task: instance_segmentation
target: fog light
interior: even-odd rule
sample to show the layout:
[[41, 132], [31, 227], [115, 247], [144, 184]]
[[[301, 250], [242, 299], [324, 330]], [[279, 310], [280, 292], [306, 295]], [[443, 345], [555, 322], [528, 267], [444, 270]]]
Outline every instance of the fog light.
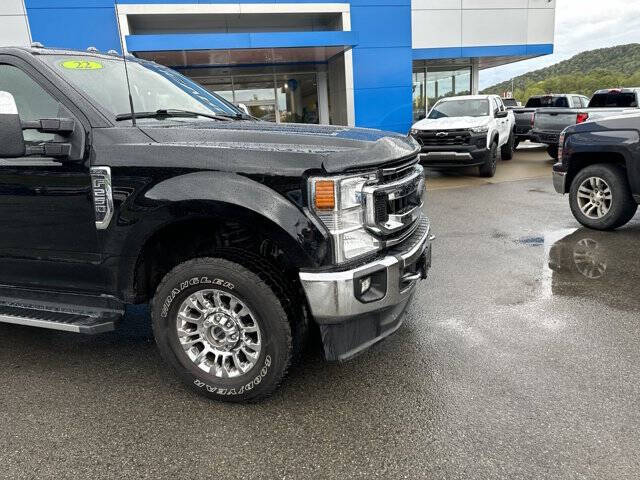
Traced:
[[369, 269], [363, 272], [354, 278], [353, 285], [354, 294], [357, 299], [363, 303], [367, 303], [380, 300], [385, 297], [387, 288], [387, 273], [385, 268]]
[[372, 277], [368, 276], [360, 279], [360, 294], [362, 295], [368, 291], [370, 289], [371, 285], [371, 278]]

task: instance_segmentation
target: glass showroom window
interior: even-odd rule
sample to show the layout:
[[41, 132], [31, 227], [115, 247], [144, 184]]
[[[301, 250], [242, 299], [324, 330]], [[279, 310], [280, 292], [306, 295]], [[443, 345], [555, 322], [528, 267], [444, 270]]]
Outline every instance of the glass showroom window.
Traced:
[[471, 93], [471, 67], [467, 66], [453, 69], [450, 67], [422, 67], [414, 69], [412, 78], [413, 122], [417, 121], [425, 117], [429, 110], [439, 99], [450, 96], [467, 95]]
[[471, 67], [464, 67], [464, 68], [452, 70], [444, 70], [428, 68], [427, 71], [426, 88], [427, 94], [427, 108], [434, 105], [440, 99], [446, 97], [464, 95], [469, 95], [471, 92]]

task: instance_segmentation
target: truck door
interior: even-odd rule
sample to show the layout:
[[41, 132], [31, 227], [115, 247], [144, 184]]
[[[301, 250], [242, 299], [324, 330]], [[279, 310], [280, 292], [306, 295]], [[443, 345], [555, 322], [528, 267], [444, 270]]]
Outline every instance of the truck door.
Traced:
[[[508, 118], [497, 118], [495, 119], [499, 133], [499, 146], [501, 146], [508, 141], [508, 135], [509, 122]], [[492, 97], [493, 103], [493, 107], [496, 112], [501, 112], [506, 110], [501, 100]]]
[[[101, 290], [100, 260], [88, 160], [72, 163], [42, 156], [27, 156], [20, 158], [0, 159], [0, 284], [40, 288], [53, 290], [96, 291]], [[31, 66], [20, 60], [8, 57], [0, 57], [0, 91], [7, 91], [14, 96], [22, 122], [50, 118], [72, 118], [81, 123], [83, 132], [89, 128], [86, 120], [53, 85]], [[26, 145], [65, 141], [58, 135], [40, 133], [34, 130], [24, 130]]]

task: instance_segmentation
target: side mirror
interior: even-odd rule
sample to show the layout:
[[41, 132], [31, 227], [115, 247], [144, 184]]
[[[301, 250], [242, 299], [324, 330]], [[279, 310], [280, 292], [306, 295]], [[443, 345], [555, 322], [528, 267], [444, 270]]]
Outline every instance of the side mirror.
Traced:
[[15, 158], [25, 156], [26, 150], [21, 122], [14, 97], [11, 93], [4, 91], [0, 91], [0, 158]]
[[246, 115], [250, 115], [250, 113], [247, 106], [243, 103], [238, 103], [237, 106], [239, 109], [243, 111]]
[[496, 111], [495, 114], [495, 118], [506, 118], [508, 115], [508, 111], [506, 110], [504, 111]]

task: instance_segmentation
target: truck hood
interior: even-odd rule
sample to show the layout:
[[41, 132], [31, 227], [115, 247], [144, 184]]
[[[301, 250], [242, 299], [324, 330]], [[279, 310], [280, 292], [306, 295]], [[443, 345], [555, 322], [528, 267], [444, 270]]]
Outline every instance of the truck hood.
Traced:
[[370, 129], [336, 126], [296, 124], [277, 125], [269, 122], [247, 121], [208, 121], [200, 122], [144, 125], [139, 123], [139, 128], [154, 141], [173, 147], [187, 147], [192, 153], [205, 151], [210, 161], [232, 159], [235, 167], [254, 164], [257, 168], [281, 173], [323, 168], [328, 173], [378, 166], [418, 154], [419, 146], [411, 137], [396, 133]]
[[426, 118], [419, 121], [413, 125], [412, 129], [425, 130], [444, 130], [470, 128], [478, 127], [486, 125], [490, 122], [491, 118], [487, 116], [488, 117], [447, 117], [436, 119], [430, 119]]

